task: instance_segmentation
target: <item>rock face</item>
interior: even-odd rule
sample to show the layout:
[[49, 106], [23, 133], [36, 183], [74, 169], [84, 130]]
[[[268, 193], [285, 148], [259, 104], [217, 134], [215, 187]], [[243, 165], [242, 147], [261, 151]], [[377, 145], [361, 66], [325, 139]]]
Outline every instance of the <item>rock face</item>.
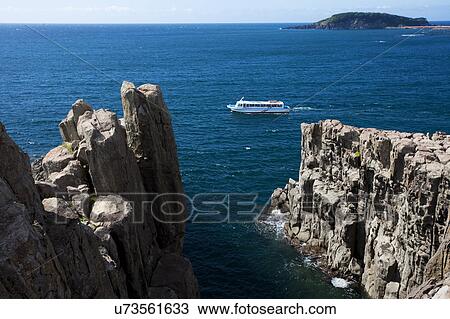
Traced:
[[[159, 245], [166, 250], [174, 252], [182, 252], [182, 239], [184, 235], [184, 221], [186, 214], [184, 207], [184, 198], [175, 194], [184, 194], [179, 168], [175, 138], [173, 133], [170, 115], [164, 101], [160, 86], [145, 84], [136, 89], [133, 83], [123, 82], [121, 92], [125, 124], [128, 140], [128, 145], [136, 157], [143, 180], [145, 191], [149, 193], [160, 194], [169, 194], [162, 197], [153, 197], [152, 200], [157, 200], [153, 211], [156, 218]], [[178, 201], [182, 205], [172, 204], [162, 206], [163, 202]]]
[[[154, 213], [150, 204], [145, 202], [153, 199], [146, 193], [147, 185], [157, 185], [151, 192], [183, 191], [176, 155], [176, 146], [168, 113], [163, 121], [157, 109], [147, 109], [145, 114], [140, 113], [135, 119], [127, 119], [127, 125], [138, 127], [140, 150], [146, 156], [142, 159], [130, 143], [130, 137], [113, 112], [103, 109], [95, 110], [80, 99], [73, 106], [67, 117], [60, 123], [60, 130], [64, 144], [50, 151], [44, 158], [33, 165], [34, 179], [28, 158], [7, 135], [4, 127], [0, 124], [0, 253], [0, 298], [195, 298], [199, 296], [197, 282], [190, 263], [181, 253], [184, 230], [184, 223], [176, 224], [177, 220], [166, 220], [164, 225], [156, 221], [161, 212]], [[142, 169], [142, 161], [153, 170], [151, 175]], [[126, 112], [133, 111], [133, 105], [127, 104]], [[140, 122], [149, 124], [140, 127]]]
[[312, 24], [289, 27], [286, 29], [327, 29], [331, 30], [354, 29], [382, 29], [392, 27], [417, 26], [430, 26], [429, 22], [424, 18], [411, 18], [400, 16], [383, 13], [361, 12], [348, 12], [344, 13], [336, 14], [328, 18]]
[[287, 211], [285, 229], [288, 239], [294, 244], [300, 244], [306, 249], [323, 254], [326, 258], [327, 267], [346, 276], [359, 280], [371, 298], [441, 298], [448, 295], [450, 279], [450, 235], [448, 210], [450, 205], [450, 136], [439, 133], [434, 134], [431, 138], [422, 134], [413, 134], [371, 129], [361, 129], [344, 125], [338, 121], [326, 120], [319, 124], [302, 124], [302, 163], [298, 182], [291, 180], [285, 189], [277, 189], [272, 197], [272, 209]]

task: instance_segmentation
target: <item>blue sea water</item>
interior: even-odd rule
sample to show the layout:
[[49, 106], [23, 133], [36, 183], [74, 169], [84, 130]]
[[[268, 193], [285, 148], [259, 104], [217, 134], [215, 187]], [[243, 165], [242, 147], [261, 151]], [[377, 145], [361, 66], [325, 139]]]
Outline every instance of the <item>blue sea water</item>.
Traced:
[[[357, 126], [416, 132], [450, 131], [450, 32], [401, 30], [330, 31], [308, 30], [280, 30], [283, 25], [267, 24], [243, 25], [32, 25], [31, 29], [24, 25], [0, 25], [0, 119], [20, 146], [34, 159], [61, 143], [57, 126], [75, 100], [82, 97], [96, 108], [103, 107], [121, 113], [119, 89], [122, 79], [137, 83], [160, 83], [172, 114], [185, 188], [190, 195], [205, 192], [257, 192], [260, 204], [267, 200], [274, 188], [284, 186], [288, 179], [297, 177], [300, 159], [300, 123], [332, 118]], [[184, 250], [191, 260], [200, 283], [203, 297], [250, 298], [360, 298], [356, 290], [334, 288], [327, 277], [272, 233], [257, 225], [223, 224], [189, 224]], [[280, 99], [295, 108], [291, 115], [282, 117], [233, 115], [224, 107], [242, 97], [254, 99]]]

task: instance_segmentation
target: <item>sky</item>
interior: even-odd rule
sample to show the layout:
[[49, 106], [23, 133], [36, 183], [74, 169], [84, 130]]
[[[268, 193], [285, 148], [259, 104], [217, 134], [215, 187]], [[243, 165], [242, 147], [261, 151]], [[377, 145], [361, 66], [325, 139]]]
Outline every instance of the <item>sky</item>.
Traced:
[[425, 17], [432, 21], [450, 20], [450, 0], [297, 0], [0, 0], [0, 23], [240, 23], [271, 22], [313, 22], [327, 17], [335, 13], [351, 11], [360, 11], [383, 12], [414, 17]]

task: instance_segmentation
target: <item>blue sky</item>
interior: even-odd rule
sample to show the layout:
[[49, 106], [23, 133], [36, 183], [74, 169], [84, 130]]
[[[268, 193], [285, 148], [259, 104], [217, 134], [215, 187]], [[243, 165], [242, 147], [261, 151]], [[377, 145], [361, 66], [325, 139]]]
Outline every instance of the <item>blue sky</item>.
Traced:
[[241, 22], [312, 22], [326, 17], [334, 13], [350, 11], [369, 11], [384, 12], [415, 17], [423, 16], [433, 20], [450, 20], [450, 0], [444, 0], [304, 0], [167, 0], [24, 0], [0, 0], [0, 23], [107, 23], [188, 23]]

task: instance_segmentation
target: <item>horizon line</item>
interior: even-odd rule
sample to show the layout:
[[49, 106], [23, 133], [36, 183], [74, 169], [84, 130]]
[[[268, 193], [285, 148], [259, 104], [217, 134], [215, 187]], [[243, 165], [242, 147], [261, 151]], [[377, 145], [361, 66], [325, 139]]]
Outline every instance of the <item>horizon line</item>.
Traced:
[[[257, 21], [253, 22], [0, 22], [0, 25], [203, 25], [226, 24], [310, 24], [316, 22], [288, 22], [274, 21], [266, 22]], [[450, 22], [450, 18], [447, 20], [427, 20], [430, 22]]]

